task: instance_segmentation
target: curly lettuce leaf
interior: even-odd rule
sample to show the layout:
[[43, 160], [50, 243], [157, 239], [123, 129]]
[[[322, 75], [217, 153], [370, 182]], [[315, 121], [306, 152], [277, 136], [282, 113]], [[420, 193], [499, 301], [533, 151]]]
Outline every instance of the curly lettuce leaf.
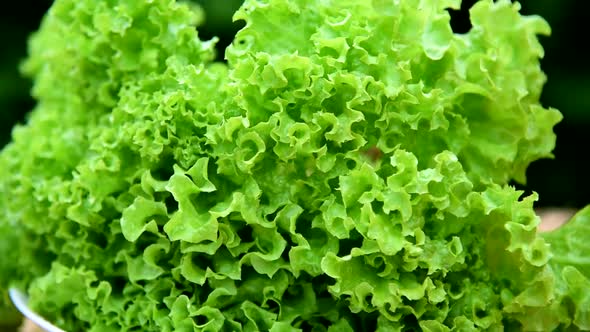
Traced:
[[590, 246], [586, 238], [590, 231], [590, 206], [579, 211], [575, 216], [563, 226], [551, 232], [544, 233], [543, 237], [551, 246], [551, 251], [552, 255], [549, 264], [556, 276], [557, 287], [563, 302], [568, 303], [573, 303], [574, 307], [573, 322], [582, 330], [590, 330], [590, 295], [587, 290], [590, 289]]
[[557, 270], [562, 270], [567, 266], [572, 266], [579, 270], [583, 276], [590, 278], [590, 259], [588, 258], [590, 251], [590, 245], [585, 238], [590, 231], [590, 207], [586, 207], [578, 212], [564, 225], [557, 229], [543, 234], [543, 238], [551, 245], [552, 256], [550, 262], [553, 267]]
[[456, 6], [456, 1], [387, 2], [377, 1], [330, 1], [312, 7], [305, 1], [276, 0], [272, 2], [247, 1], [235, 15], [235, 20], [245, 20], [246, 24], [226, 53], [233, 80], [231, 94], [253, 124], [268, 118], [277, 126], [273, 137], [280, 144], [274, 149], [282, 160], [293, 159], [297, 153], [312, 154], [327, 168], [333, 163], [321, 155], [335, 153], [340, 150], [361, 150], [373, 144], [388, 156], [397, 146], [412, 151], [422, 163], [435, 153], [448, 149], [458, 156], [475, 184], [495, 182], [503, 185], [511, 180], [525, 182], [525, 168], [534, 160], [550, 156], [556, 140], [551, 128], [562, 118], [558, 110], [541, 108], [538, 101], [545, 77], [540, 68], [539, 59], [544, 54], [536, 36], [551, 32], [545, 21], [535, 16], [523, 17], [518, 13], [519, 5], [504, 1], [478, 1], [469, 12], [473, 27], [467, 34], [452, 34], [449, 23], [450, 16], [444, 8]]
[[556, 278], [549, 244], [535, 232], [539, 221], [532, 208], [537, 195], [526, 197], [506, 183], [513, 179], [524, 181], [524, 170], [531, 161], [549, 156], [555, 140], [551, 127], [561, 118], [557, 110], [541, 108], [538, 101], [544, 77], [538, 65], [542, 52], [536, 37], [550, 31], [542, 18], [520, 16], [518, 5], [505, 1], [479, 1], [471, 10], [473, 29], [462, 36], [451, 32], [447, 7], [458, 8], [459, 1], [363, 1], [249, 0], [234, 16], [247, 22], [226, 54], [228, 64], [213, 63], [215, 41], [201, 41], [195, 28], [202, 14], [193, 7], [170, 0], [109, 2], [57, 0], [31, 42], [31, 55], [23, 68], [35, 81], [34, 95], [39, 102], [27, 124], [15, 130], [12, 143], [0, 154], [0, 199], [2, 236], [21, 250], [18, 262], [9, 262], [0, 275], [2, 288], [16, 281], [29, 292], [33, 308], [67, 330], [110, 331], [132, 330], [155, 331], [393, 331], [398, 330], [465, 331], [513, 329], [544, 330], [585, 327], [585, 298], [567, 298], [586, 285], [577, 266], [565, 266]]

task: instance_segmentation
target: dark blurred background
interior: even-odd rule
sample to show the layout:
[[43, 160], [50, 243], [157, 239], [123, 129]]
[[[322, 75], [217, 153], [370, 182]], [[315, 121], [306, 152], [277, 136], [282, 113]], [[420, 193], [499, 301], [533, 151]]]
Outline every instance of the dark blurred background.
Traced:
[[[540, 37], [546, 53], [542, 66], [549, 79], [545, 87], [541, 102], [545, 106], [555, 107], [563, 113], [564, 119], [555, 129], [558, 138], [554, 159], [541, 160], [532, 164], [527, 172], [528, 182], [526, 186], [518, 186], [528, 192], [535, 191], [541, 196], [537, 206], [544, 207], [554, 206], [579, 208], [590, 203], [590, 158], [586, 155], [590, 150], [590, 56], [580, 49], [590, 41], [587, 14], [590, 8], [590, 1], [574, 0], [521, 0], [523, 14], [538, 14], [550, 22], [553, 32], [551, 37]], [[35, 105], [29, 94], [31, 82], [21, 77], [18, 71], [19, 62], [25, 57], [27, 36], [38, 28], [41, 18], [50, 5], [52, 0], [25, 0], [11, 3], [11, 10], [6, 5], [0, 12], [0, 147], [9, 141], [11, 128], [16, 123], [23, 123], [26, 115]], [[223, 59], [223, 51], [241, 25], [231, 22], [231, 15], [239, 6], [242, 0], [200, 0], [207, 14], [207, 20], [200, 30], [201, 37], [207, 39], [217, 35], [221, 40], [218, 46], [219, 58]], [[463, 0], [462, 11], [452, 11], [452, 25], [456, 32], [469, 30], [468, 9], [476, 0]]]

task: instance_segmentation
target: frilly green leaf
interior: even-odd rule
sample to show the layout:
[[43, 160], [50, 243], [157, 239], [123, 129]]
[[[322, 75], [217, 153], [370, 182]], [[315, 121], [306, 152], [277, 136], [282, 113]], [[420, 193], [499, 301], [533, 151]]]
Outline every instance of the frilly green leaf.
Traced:
[[540, 158], [550, 157], [556, 140], [551, 128], [562, 118], [557, 110], [543, 108], [538, 102], [545, 79], [538, 61], [544, 54], [536, 36], [551, 32], [541, 17], [520, 15], [520, 6], [509, 1], [479, 0], [470, 10], [472, 29], [464, 34], [452, 33], [448, 8], [460, 9], [460, 0], [325, 0], [247, 0], [233, 18], [246, 23], [224, 55], [228, 63], [213, 63], [215, 39], [202, 42], [195, 27], [203, 20], [203, 12], [193, 4], [168, 0], [130, 1], [56, 0], [30, 43], [30, 55], [23, 65], [23, 72], [35, 81], [33, 96], [39, 101], [26, 124], [14, 129], [12, 142], [0, 153], [0, 257], [0, 297], [10, 285], [28, 289], [33, 309], [68, 331], [374, 331], [589, 330], [589, 248], [583, 238], [588, 229], [588, 209], [558, 231], [539, 236], [533, 207], [536, 193], [527, 197], [507, 184], [514, 180], [524, 183], [526, 166]]

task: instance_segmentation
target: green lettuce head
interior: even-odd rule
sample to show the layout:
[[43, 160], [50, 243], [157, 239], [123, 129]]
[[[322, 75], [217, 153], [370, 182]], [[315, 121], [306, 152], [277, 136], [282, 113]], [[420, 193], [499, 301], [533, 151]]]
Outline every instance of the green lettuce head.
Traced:
[[17, 286], [27, 290], [32, 308], [68, 331], [371, 331], [590, 330], [590, 248], [583, 238], [590, 227], [590, 209], [583, 210], [568, 226], [542, 237], [536, 234], [539, 219], [532, 208], [537, 195], [526, 197], [509, 185], [510, 181], [525, 182], [525, 170], [532, 161], [550, 156], [556, 140], [551, 128], [562, 118], [558, 111], [540, 106], [539, 98], [545, 79], [538, 61], [544, 54], [536, 35], [549, 33], [549, 26], [540, 17], [519, 15], [519, 6], [506, 0], [477, 2], [470, 11], [472, 29], [464, 34], [453, 33], [447, 8], [459, 8], [459, 0], [247, 0], [233, 18], [246, 23], [224, 55], [228, 63], [214, 63], [214, 40], [201, 41], [195, 28], [203, 18], [197, 7], [171, 0], [56, 0], [30, 44], [30, 56], [22, 68], [35, 82], [33, 93], [38, 102], [26, 125], [14, 129], [12, 142], [0, 154], [0, 221], [3, 257], [18, 251], [18, 258], [1, 263], [1, 287]]

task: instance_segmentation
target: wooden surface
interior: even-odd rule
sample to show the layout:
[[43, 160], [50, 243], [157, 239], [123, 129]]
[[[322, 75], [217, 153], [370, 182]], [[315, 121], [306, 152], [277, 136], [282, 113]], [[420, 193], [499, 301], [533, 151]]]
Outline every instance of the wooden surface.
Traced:
[[31, 321], [27, 319], [26, 319], [20, 329], [20, 332], [44, 332], [42, 329], [37, 326]]
[[563, 224], [567, 221], [577, 212], [575, 209], [565, 208], [559, 209], [537, 209], [537, 213], [542, 221], [539, 227], [539, 231], [544, 232], [553, 230], [557, 228]]

